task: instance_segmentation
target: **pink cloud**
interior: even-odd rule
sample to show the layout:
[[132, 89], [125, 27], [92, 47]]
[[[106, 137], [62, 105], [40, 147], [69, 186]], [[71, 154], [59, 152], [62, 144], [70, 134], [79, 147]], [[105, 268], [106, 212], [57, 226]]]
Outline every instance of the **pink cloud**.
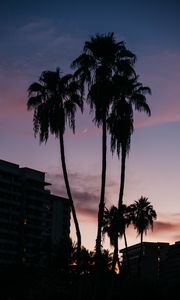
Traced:
[[88, 221], [93, 222], [97, 222], [97, 210], [95, 210], [91, 208], [77, 208], [78, 215], [80, 216], [80, 220], [83, 221], [90, 222]]
[[155, 234], [159, 234], [160, 233], [165, 232], [165, 233], [169, 231], [179, 231], [180, 229], [180, 222], [174, 222], [168, 221], [170, 222], [162, 221], [156, 221], [154, 224], [153, 230]]
[[[157, 114], [150, 116], [152, 117], [143, 118], [140, 120], [137, 119], [135, 123], [135, 128], [142, 128], [147, 127], [154, 126], [162, 124], [178, 122], [180, 121], [180, 113], [178, 112], [177, 111], [175, 106], [173, 111], [167, 114], [165, 113]], [[177, 107], [178, 109], [180, 108], [178, 107]]]

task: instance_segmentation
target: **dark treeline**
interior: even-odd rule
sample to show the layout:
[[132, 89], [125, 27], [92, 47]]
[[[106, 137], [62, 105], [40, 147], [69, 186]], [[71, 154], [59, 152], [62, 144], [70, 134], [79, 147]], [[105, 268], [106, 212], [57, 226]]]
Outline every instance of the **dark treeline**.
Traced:
[[77, 245], [73, 244], [70, 239], [69, 242], [63, 245], [61, 244], [52, 247], [52, 252], [47, 251], [47, 263], [43, 268], [38, 266], [38, 261], [33, 265], [18, 264], [9, 266], [4, 270], [0, 270], [0, 281], [1, 283], [0, 300], [20, 300], [29, 299], [33, 300], [68, 299], [72, 300], [74, 299], [91, 300], [96, 298], [101, 299], [145, 299], [151, 299], [155, 297], [159, 297], [167, 300], [171, 296], [175, 296], [179, 286], [174, 286], [168, 288], [158, 282], [153, 282], [146, 281], [142, 278], [128, 278], [124, 276], [123, 269], [119, 274], [112, 272], [113, 254], [106, 250], [102, 250], [101, 265], [101, 275], [98, 282], [101, 288], [100, 293], [95, 295], [96, 281], [96, 266], [95, 268], [96, 255], [95, 251], [90, 251], [83, 247], [78, 255], [79, 268], [77, 270]]

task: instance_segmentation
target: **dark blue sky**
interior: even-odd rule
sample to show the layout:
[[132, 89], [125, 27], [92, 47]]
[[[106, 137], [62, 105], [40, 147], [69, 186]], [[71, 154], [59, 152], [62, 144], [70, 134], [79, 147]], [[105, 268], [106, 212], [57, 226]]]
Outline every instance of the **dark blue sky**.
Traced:
[[17, 69], [20, 71], [26, 70], [31, 78], [43, 68], [54, 68], [59, 65], [67, 71], [73, 58], [79, 54], [82, 48], [84, 41], [91, 35], [96, 33], [115, 32], [118, 39], [125, 40], [128, 47], [143, 61], [144, 56], [155, 54], [165, 49], [171, 51], [180, 50], [180, 40], [179, 36], [180, 20], [180, 6], [179, 1], [91, 1], [17, 1], [1, 1], [0, 22], [0, 33], [1, 41], [0, 54], [1, 68], [13, 70]]
[[136, 49], [143, 47], [157, 47], [159, 43], [163, 47], [180, 47], [180, 40], [176, 38], [179, 36], [180, 20], [179, 13], [180, 9], [180, 5], [179, 1], [115, 1], [39, 1], [10, 1], [1, 1], [0, 29], [2, 42], [6, 38], [10, 37], [15, 33], [17, 29], [33, 22], [37, 22], [42, 20], [51, 22], [52, 25], [55, 26], [57, 31], [74, 34], [75, 36], [79, 35], [80, 37], [85, 38], [91, 33], [113, 31], [128, 42], [131, 47], [136, 45]]

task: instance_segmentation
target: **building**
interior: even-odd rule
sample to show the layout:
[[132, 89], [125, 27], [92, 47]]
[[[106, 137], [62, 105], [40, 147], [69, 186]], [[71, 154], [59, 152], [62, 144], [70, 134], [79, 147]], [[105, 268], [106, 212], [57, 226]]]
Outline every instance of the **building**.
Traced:
[[161, 280], [162, 284], [166, 286], [175, 286], [180, 284], [180, 241], [178, 241], [174, 244], [170, 245], [168, 251], [167, 259], [162, 263], [162, 266], [161, 271], [162, 269]]
[[[157, 282], [161, 275], [161, 265], [167, 260], [169, 248], [169, 243], [153, 242], [143, 242], [142, 247], [141, 270], [141, 278], [151, 282]], [[132, 278], [137, 278], [138, 276], [138, 264], [141, 247], [140, 243], [128, 247], [128, 250], [127, 248], [131, 274]], [[126, 275], [128, 270], [127, 257], [126, 249], [122, 249], [120, 252], [122, 253], [122, 270], [124, 273], [124, 275]]]
[[0, 161], [0, 266], [21, 262], [29, 264], [38, 264], [43, 265], [45, 256], [46, 256], [51, 244], [59, 243], [63, 240], [68, 239], [70, 227], [70, 209], [68, 199], [62, 198], [51, 194], [49, 190], [45, 188], [51, 184], [45, 182], [45, 173], [29, 168], [22, 168], [16, 164], [1, 160]]
[[53, 215], [52, 222], [52, 234], [51, 239], [52, 237], [52, 242], [55, 246], [56, 245], [62, 240], [64, 240], [66, 241], [69, 236], [70, 222], [70, 210], [69, 203], [67, 200], [67, 199], [53, 195], [51, 195], [51, 202], [54, 204], [50, 207], [52, 207], [52, 217]]

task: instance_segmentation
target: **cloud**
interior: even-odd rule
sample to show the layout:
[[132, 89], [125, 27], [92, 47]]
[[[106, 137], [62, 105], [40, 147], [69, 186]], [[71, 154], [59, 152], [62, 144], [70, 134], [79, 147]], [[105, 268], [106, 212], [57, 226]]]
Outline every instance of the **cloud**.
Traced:
[[173, 231], [180, 230], [180, 222], [178, 223], [177, 221], [177, 223], [165, 221], [155, 221], [154, 224], [153, 230], [155, 234], [164, 232], [166, 233], [168, 231]]
[[[170, 237], [170, 239], [168, 239], [172, 242], [175, 242], [180, 240], [180, 233], [179, 235], [180, 229], [180, 213], [174, 213], [170, 214], [166, 217], [164, 218], [167, 218], [167, 224], [170, 226], [167, 226], [167, 231], [164, 230], [165, 234], [169, 235]], [[166, 227], [165, 225], [164, 228]], [[169, 223], [168, 221], [169, 219]]]
[[83, 208], [79, 207], [78, 206], [77, 211], [80, 216], [81, 221], [89, 222], [93, 222], [91, 221], [97, 222], [97, 218], [98, 214], [97, 215], [97, 210], [90, 208]]
[[40, 20], [35, 20], [29, 23], [24, 24], [22, 27], [18, 28], [17, 27], [16, 33], [17, 37], [22, 37], [24, 38], [23, 42], [38, 43], [38, 45], [41, 45], [42, 42], [43, 44], [48, 41], [50, 42], [56, 38], [57, 34], [57, 30], [55, 25], [51, 20], [47, 19], [38, 19]]
[[176, 234], [178, 235], [173, 235], [172, 240], [174, 242], [180, 241], [180, 234]]
[[152, 239], [157, 241], [161, 241], [165, 240], [171, 243], [176, 241], [180, 239], [180, 234], [179, 236], [180, 228], [180, 218], [177, 218], [177, 214], [175, 217], [175, 214], [171, 214], [167, 215], [160, 215], [159, 220], [158, 220], [154, 222], [153, 231], [148, 231], [147, 235], [147, 239]]
[[[69, 177], [70, 182], [74, 201], [77, 212], [80, 222], [85, 222], [82, 224], [87, 224], [92, 223], [97, 224], [97, 217], [99, 201], [100, 189], [100, 176], [90, 175], [86, 174], [82, 174], [75, 172], [70, 172]], [[144, 235], [144, 240], [149, 241], [166, 241], [172, 243], [180, 239], [180, 213], [172, 214], [164, 214], [158, 213], [158, 219], [154, 222], [153, 231], [149, 230], [145, 236]], [[48, 175], [48, 180], [53, 183], [51, 189], [52, 193], [54, 193], [58, 195], [67, 197], [64, 185], [63, 174], [59, 175], [55, 170], [53, 171], [51, 170]], [[137, 237], [137, 232], [135, 231], [133, 226], [130, 226], [127, 231], [127, 235], [128, 241], [132, 244], [139, 242], [139, 237]], [[107, 186], [106, 195], [108, 200], [108, 193], [112, 195], [112, 192], [117, 186], [116, 182], [110, 180]], [[114, 204], [107, 200], [106, 206], [109, 207]]]
[[49, 20], [51, 19], [38, 19], [40, 20], [35, 20], [31, 22], [25, 24], [21, 27], [17, 29], [20, 32], [22, 32], [26, 34], [29, 33], [33, 33], [33, 34], [38, 31], [38, 32], [41, 31], [45, 31], [46, 29], [51, 27], [52, 25], [52, 21]]
[[[77, 172], [72, 172], [72, 170], [69, 174], [69, 179], [73, 196], [74, 201], [77, 212], [81, 221], [90, 222], [97, 222], [97, 216], [99, 201], [101, 178], [101, 176], [97, 175], [81, 174]], [[179, 239], [180, 225], [180, 213], [172, 214], [166, 214], [158, 213], [158, 219], [154, 222], [153, 231], [149, 230], [145, 238], [146, 240], [155, 241], [168, 241], [173, 242]], [[57, 195], [67, 197], [65, 188], [64, 183], [63, 175], [57, 173], [54, 167], [47, 175], [48, 181], [52, 183], [51, 192]], [[106, 197], [106, 206], [110, 207], [113, 203], [107, 199], [112, 199], [112, 194], [117, 187], [117, 183], [111, 179], [107, 178]], [[127, 232], [130, 237], [137, 236], [137, 234], [133, 226], [130, 226]], [[108, 197], [109, 194], [111, 197]]]
[[[42, 18], [29, 23], [25, 24], [21, 27], [17, 29], [15, 34], [17, 40], [21, 40], [24, 46], [22, 52], [24, 53], [23, 60], [27, 68], [27, 61], [29, 67], [35, 70], [40, 69], [38, 68], [45, 69], [54, 68], [60, 66], [64, 72], [69, 72], [70, 68], [70, 64], [73, 59], [80, 53], [83, 43], [82, 33], [81, 30], [75, 30], [75, 28], [64, 27], [61, 23], [61, 21], [56, 21], [52, 19], [44, 19]], [[21, 64], [22, 62], [22, 55], [21, 57]]]
[[[99, 202], [100, 190], [101, 176], [92, 175], [84, 174], [80, 174], [76, 172], [69, 172], [69, 180], [71, 187], [72, 194], [76, 209], [80, 216], [81, 220], [93, 220], [97, 219], [97, 215]], [[47, 180], [52, 183], [51, 192], [55, 194], [60, 196], [67, 197], [64, 181], [63, 175], [61, 174], [51, 172], [47, 174]], [[106, 191], [106, 195], [107, 197], [106, 202], [108, 206], [110, 203], [108, 200], [108, 195], [110, 191], [116, 184], [112, 180], [108, 180]]]
[[[24, 24], [21, 28], [17, 28], [16, 34], [20, 36], [24, 36], [26, 39], [34, 43], [38, 43], [40, 46], [41, 42], [49, 42], [49, 46], [47, 43], [46, 47], [51, 46], [52, 51], [54, 47], [56, 47], [64, 45], [70, 45], [73, 52], [75, 46], [79, 45], [79, 41], [81, 45], [83, 42], [81, 38], [79, 38], [80, 34], [80, 30], [75, 32], [72, 30], [75, 28], [69, 28], [67, 29], [62, 26], [60, 21], [56, 21], [51, 19], [45, 18], [47, 19], [43, 18]], [[59, 49], [58, 50], [60, 53]]]

